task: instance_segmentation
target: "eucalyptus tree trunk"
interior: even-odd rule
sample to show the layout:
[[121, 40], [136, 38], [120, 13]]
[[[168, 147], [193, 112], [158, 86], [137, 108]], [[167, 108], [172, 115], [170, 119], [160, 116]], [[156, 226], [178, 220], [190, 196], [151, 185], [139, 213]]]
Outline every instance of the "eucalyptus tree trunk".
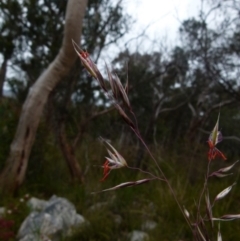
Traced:
[[30, 89], [27, 97], [23, 106], [16, 133], [10, 148], [10, 153], [5, 166], [0, 176], [0, 187], [2, 192], [11, 194], [15, 192], [23, 182], [27, 168], [29, 156], [35, 139], [36, 133], [43, 110], [46, 103], [51, 92], [56, 86], [69, 72], [76, 60], [77, 56], [72, 46], [72, 39], [79, 44], [81, 35], [84, 15], [87, 7], [87, 0], [68, 0], [65, 20], [64, 35], [62, 45], [57, 56], [44, 72], [40, 76], [35, 83]]

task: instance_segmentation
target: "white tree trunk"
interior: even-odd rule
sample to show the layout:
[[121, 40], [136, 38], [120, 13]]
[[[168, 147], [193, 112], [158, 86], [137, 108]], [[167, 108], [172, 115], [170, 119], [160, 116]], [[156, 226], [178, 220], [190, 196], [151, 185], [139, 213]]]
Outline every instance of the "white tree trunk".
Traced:
[[10, 149], [10, 153], [3, 171], [0, 178], [0, 186], [2, 190], [12, 193], [21, 185], [24, 179], [28, 163], [29, 156], [34, 142], [36, 133], [43, 110], [46, 103], [51, 92], [56, 86], [60, 80], [67, 75], [75, 62], [77, 57], [72, 45], [72, 39], [79, 44], [82, 30], [83, 20], [87, 4], [87, 0], [68, 0], [65, 20], [64, 35], [62, 45], [58, 54], [52, 63], [48, 67], [44, 73], [40, 76], [30, 90], [23, 106], [16, 133]]

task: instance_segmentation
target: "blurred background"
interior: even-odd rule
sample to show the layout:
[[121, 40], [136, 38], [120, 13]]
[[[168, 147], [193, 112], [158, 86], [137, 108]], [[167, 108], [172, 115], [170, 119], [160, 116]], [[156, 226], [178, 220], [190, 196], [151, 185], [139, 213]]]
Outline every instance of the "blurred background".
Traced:
[[[199, 196], [204, 180], [204, 175], [207, 166], [208, 138], [220, 111], [220, 128], [223, 135], [223, 140], [218, 147], [227, 157], [228, 161], [216, 160], [211, 165], [212, 170], [231, 164], [238, 159], [240, 152], [240, 110], [239, 106], [240, 96], [240, 0], [213, 0], [191, 1], [139, 1], [89, 0], [82, 25], [81, 48], [88, 52], [105, 77], [105, 60], [124, 84], [129, 79], [129, 98], [134, 112], [137, 118], [140, 131], [145, 141], [170, 180], [180, 200], [190, 211], [196, 209], [195, 201]], [[21, 195], [28, 193], [43, 199], [55, 194], [66, 197], [75, 204], [79, 212], [83, 213], [94, 225], [90, 230], [78, 230], [72, 240], [124, 240], [124, 234], [140, 225], [140, 221], [150, 215], [160, 227], [150, 232], [150, 240], [192, 240], [189, 231], [171, 195], [163, 183], [154, 182], [105, 194], [91, 195], [91, 192], [101, 190], [123, 182], [137, 180], [145, 176], [137, 172], [126, 170], [112, 171], [106, 182], [98, 182], [102, 177], [102, 167], [107, 153], [105, 147], [99, 140], [100, 136], [109, 140], [124, 157], [130, 166], [140, 167], [157, 175], [156, 167], [130, 128], [126, 125], [93, 78], [84, 69], [79, 60], [76, 60], [68, 73], [51, 91], [43, 110], [36, 134], [33, 139], [23, 183], [10, 191], [5, 190], [0, 201], [1, 206], [16, 202]], [[15, 143], [22, 107], [27, 98], [29, 91], [39, 77], [48, 67], [57, 55], [63, 40], [66, 8], [68, 1], [28, 0], [2, 0], [0, 4], [0, 77], [0, 170], [4, 173], [15, 162], [7, 162], [11, 152], [11, 144]], [[239, 212], [239, 189], [236, 185], [234, 194], [217, 207], [215, 215], [222, 215], [226, 212]], [[225, 179], [212, 179], [210, 186], [210, 193], [213, 197], [239, 177], [238, 165], [234, 170], [234, 175]], [[222, 224], [223, 233], [230, 240], [237, 240], [239, 236], [239, 221], [234, 224]], [[99, 202], [110, 202], [108, 207], [93, 214], [88, 207]], [[112, 216], [120, 214], [124, 222], [118, 228], [111, 222]], [[18, 215], [15, 230], [22, 220], [27, 211]], [[75, 163], [81, 171], [76, 173], [71, 168], [71, 163]], [[4, 187], [6, 174], [2, 174], [1, 182]]]

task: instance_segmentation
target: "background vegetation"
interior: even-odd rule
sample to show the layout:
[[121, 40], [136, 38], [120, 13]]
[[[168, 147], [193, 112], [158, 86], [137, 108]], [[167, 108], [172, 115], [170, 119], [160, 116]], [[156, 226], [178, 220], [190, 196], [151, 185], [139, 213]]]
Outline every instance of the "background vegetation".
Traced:
[[[240, 130], [239, 126], [240, 114], [239, 103], [240, 99], [239, 84], [240, 31], [239, 2], [232, 0], [226, 4], [218, 0], [221, 4], [209, 2], [210, 12], [200, 11], [200, 15], [183, 21], [179, 30], [179, 43], [168, 52], [163, 48], [146, 53], [127, 49], [116, 56], [112, 56], [112, 67], [124, 83], [129, 78], [129, 98], [138, 119], [139, 127], [146, 142], [159, 162], [176, 191], [178, 198], [191, 214], [196, 209], [195, 202], [198, 197], [204, 181], [204, 175], [207, 165], [207, 139], [216, 121], [219, 111], [221, 112], [220, 127], [224, 137], [223, 141], [219, 146], [228, 157], [227, 164], [234, 163], [239, 157]], [[14, 207], [18, 205], [20, 198], [26, 194], [46, 199], [54, 194], [65, 197], [75, 204], [78, 210], [92, 225], [77, 231], [70, 240], [127, 240], [127, 233], [135, 229], [141, 229], [142, 222], [147, 219], [155, 220], [158, 226], [149, 233], [151, 240], [191, 240], [191, 234], [167, 188], [163, 183], [155, 182], [137, 187], [92, 196], [91, 191], [101, 190], [126, 181], [138, 179], [144, 175], [128, 170], [113, 171], [105, 182], [99, 182], [102, 176], [101, 166], [107, 153], [104, 147], [98, 140], [99, 135], [110, 140], [131, 166], [141, 167], [155, 174], [157, 170], [149, 157], [130, 129], [126, 126], [93, 79], [83, 68], [78, 60], [69, 75], [61, 81], [51, 94], [43, 114], [31, 154], [25, 181], [14, 197], [1, 196], [0, 206]], [[51, 62], [59, 50], [63, 33], [64, 16], [66, 9], [66, 1], [22, 1], [12, 0], [0, 2], [0, 42], [1, 64], [0, 77], [0, 169], [4, 167], [14, 135], [23, 104], [29, 89], [41, 73]], [[89, 0], [84, 22], [81, 43], [81, 47], [89, 52], [96, 63], [106, 48], [117, 43], [130, 29], [133, 20], [125, 13], [121, 1], [115, 4], [111, 1]], [[239, 213], [240, 205], [239, 188], [237, 184], [231, 194], [214, 207], [214, 216], [220, 216], [227, 213]], [[209, 186], [211, 198], [239, 178], [238, 166], [232, 176], [226, 179], [212, 179]], [[239, 221], [232, 223], [222, 223], [221, 228], [223, 237], [227, 240], [238, 240], [240, 236]], [[77, 160], [82, 170], [82, 182], [76, 181], [68, 168], [68, 157], [66, 150], [70, 150], [72, 158]], [[23, 209], [12, 213], [9, 219], [15, 221], [13, 229], [15, 233], [28, 210]], [[10, 85], [11, 97], [3, 96], [3, 83]], [[212, 164], [212, 170], [225, 166], [225, 162], [216, 160]], [[220, 15], [214, 25], [209, 20]], [[102, 204], [100, 209], [93, 209], [93, 204]], [[118, 224], [112, 220], [120, 217], [122, 221]], [[13, 74], [7, 75], [7, 70]]]

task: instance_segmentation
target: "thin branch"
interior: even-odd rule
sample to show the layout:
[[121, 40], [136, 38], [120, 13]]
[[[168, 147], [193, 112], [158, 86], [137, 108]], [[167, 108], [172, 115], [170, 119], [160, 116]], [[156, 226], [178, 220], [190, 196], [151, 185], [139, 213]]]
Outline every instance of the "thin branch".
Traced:
[[73, 145], [73, 149], [75, 150], [77, 145], [83, 134], [85, 128], [89, 123], [92, 120], [113, 110], [115, 109], [115, 106], [113, 106], [108, 109], [102, 110], [104, 111], [97, 112], [92, 115], [82, 122], [79, 126], [79, 131], [77, 135], [74, 140]]
[[[234, 140], [240, 142], [240, 137], [234, 136], [223, 136], [223, 139], [226, 140]], [[211, 135], [210, 134], [212, 133], [209, 131], [207, 131], [201, 128], [198, 128], [199, 131], [205, 134]]]
[[185, 101], [176, 106], [171, 108], [165, 108], [159, 111], [159, 114], [164, 112], [168, 112], [176, 110], [181, 107], [187, 103], [187, 101]]

